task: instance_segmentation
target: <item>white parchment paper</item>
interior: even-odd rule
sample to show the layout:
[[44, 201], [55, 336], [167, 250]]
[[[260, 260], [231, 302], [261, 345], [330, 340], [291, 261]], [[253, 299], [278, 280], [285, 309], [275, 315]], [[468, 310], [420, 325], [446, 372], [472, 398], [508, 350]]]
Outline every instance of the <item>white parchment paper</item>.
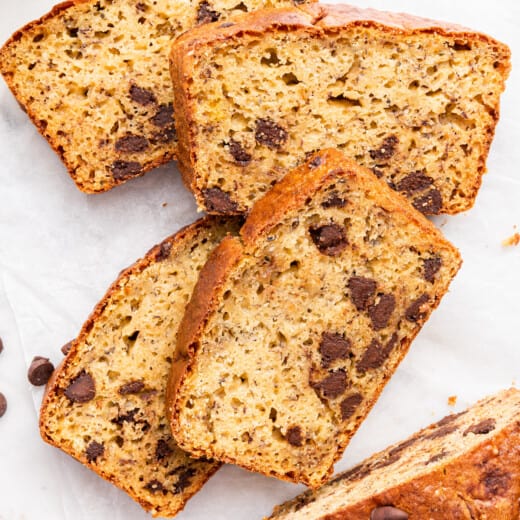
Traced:
[[[0, 422], [0, 520], [135, 520], [149, 518], [130, 498], [63, 453], [42, 443], [37, 430], [37, 411], [43, 390], [31, 388], [26, 379], [27, 366], [34, 355], [47, 355], [57, 364], [61, 358], [60, 347], [76, 335], [90, 311], [122, 268], [132, 263], [156, 243], [198, 217], [191, 196], [183, 187], [173, 163], [102, 195], [88, 196], [79, 192], [44, 139], [40, 137], [0, 79], [0, 333], [6, 348], [0, 356], [0, 390], [8, 399], [9, 409]], [[520, 228], [520, 4], [513, 0], [477, 1], [358, 0], [357, 5], [412, 13], [455, 22], [487, 32], [512, 46], [514, 68], [502, 101], [502, 115], [488, 162], [489, 169], [475, 207], [467, 214], [434, 219], [449, 239], [460, 248], [465, 263], [448, 294], [415, 341], [410, 352], [335, 469], [343, 469], [454, 410], [460, 410], [485, 395], [516, 383], [520, 374], [520, 247], [502, 247], [501, 242]], [[177, 518], [197, 520], [226, 520], [259, 519], [270, 512], [274, 505], [297, 494], [302, 488], [228, 466], [220, 470]], [[0, 0], [0, 42], [16, 29], [51, 8], [52, 0]], [[448, 396], [458, 396], [455, 407], [448, 406]]]

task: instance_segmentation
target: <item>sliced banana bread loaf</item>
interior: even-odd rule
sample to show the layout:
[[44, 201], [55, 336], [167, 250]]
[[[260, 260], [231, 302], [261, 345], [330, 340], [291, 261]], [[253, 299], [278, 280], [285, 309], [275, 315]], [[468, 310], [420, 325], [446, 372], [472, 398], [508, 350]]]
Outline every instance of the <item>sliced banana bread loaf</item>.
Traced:
[[174, 44], [171, 56], [171, 70], [176, 96], [175, 106], [179, 148], [179, 166], [200, 207], [215, 213], [246, 212], [285, 172], [302, 162], [307, 153], [334, 145], [385, 179], [390, 186], [410, 198], [415, 207], [426, 214], [455, 213], [471, 208], [479, 188], [499, 112], [499, 98], [510, 68], [510, 49], [489, 37], [458, 26], [408, 16], [354, 8], [349, 6], [316, 4], [297, 8], [265, 10], [242, 17], [232, 26], [224, 27], [215, 24], [187, 33]]
[[514, 388], [479, 402], [465, 412], [448, 416], [404, 441], [377, 454], [348, 471], [339, 475], [318, 491], [305, 493], [275, 509], [271, 519], [311, 520], [339, 519], [358, 520], [451, 520], [455, 519], [482, 520], [517, 520], [520, 514], [520, 423], [518, 419], [520, 412], [520, 392]]
[[177, 328], [199, 272], [210, 252], [226, 234], [237, 230], [236, 223], [208, 217], [174, 235], [152, 249], [145, 257], [123, 272], [98, 305], [74, 342], [66, 358], [50, 382], [42, 406], [40, 420], [41, 434], [45, 441], [60, 448], [126, 492], [155, 516], [172, 516], [182, 509], [187, 501], [219, 467], [218, 463], [192, 459], [178, 447], [171, 437], [165, 413], [165, 390], [175, 343]]
[[254, 206], [240, 233], [241, 237], [226, 237], [204, 266], [180, 327], [167, 400], [174, 436], [183, 448], [197, 455], [238, 464], [255, 471], [316, 487], [328, 478], [334, 464], [408, 350], [409, 345], [446, 291], [461, 262], [457, 251], [427, 219], [372, 174], [333, 149], [314, 155], [308, 163], [290, 173]]
[[70, 0], [57, 5], [51, 12], [16, 32], [0, 51], [0, 69], [7, 83], [35, 124], [64, 162], [76, 185], [83, 191], [90, 193], [104, 191], [173, 158], [176, 150], [176, 137], [173, 118], [173, 94], [168, 69], [168, 56], [172, 40], [190, 27], [213, 21], [224, 22], [230, 15], [260, 8], [293, 5], [290, 0]]

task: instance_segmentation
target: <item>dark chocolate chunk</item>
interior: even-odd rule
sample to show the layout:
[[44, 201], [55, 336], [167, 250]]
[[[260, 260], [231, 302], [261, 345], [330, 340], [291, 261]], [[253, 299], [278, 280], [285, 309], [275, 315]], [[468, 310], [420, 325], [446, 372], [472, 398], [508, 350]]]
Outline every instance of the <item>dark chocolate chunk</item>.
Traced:
[[376, 161], [385, 161], [391, 158], [395, 153], [399, 140], [394, 134], [385, 138], [382, 144], [379, 149], [369, 151], [369, 154], [372, 159]]
[[145, 386], [143, 382], [141, 381], [135, 380], [137, 381], [132, 381], [122, 385], [119, 389], [118, 391], [120, 395], [124, 395], [133, 394], [139, 393], [144, 387]]
[[319, 350], [322, 360], [322, 366], [327, 367], [334, 361], [338, 359], [344, 359], [348, 358], [351, 348], [351, 342], [342, 335], [335, 333], [326, 332], [322, 334], [322, 339], [320, 343]]
[[395, 297], [391, 294], [383, 294], [379, 297], [379, 301], [369, 307], [368, 312], [370, 318], [372, 322], [372, 326], [374, 330], [380, 330], [386, 328], [396, 305]]
[[233, 158], [236, 163], [242, 166], [247, 166], [251, 161], [252, 157], [250, 153], [249, 153], [243, 148], [242, 144], [235, 140], [231, 139], [228, 146], [229, 151]]
[[2, 339], [0, 337], [0, 353], [2, 352], [4, 347]]
[[92, 377], [89, 373], [82, 371], [77, 377], [73, 379], [66, 389], [65, 392], [66, 397], [71, 401], [77, 403], [85, 403], [90, 401], [96, 396], [94, 379]]
[[174, 484], [174, 489], [173, 493], [178, 494], [184, 491], [191, 483], [191, 479], [196, 473], [195, 468], [188, 468], [183, 471], [179, 474], [178, 479], [175, 485]]
[[309, 230], [312, 240], [320, 252], [328, 256], [337, 256], [346, 248], [348, 243], [346, 237], [344, 228], [336, 224], [330, 224], [318, 227], [311, 227]]
[[358, 311], [363, 311], [367, 310], [375, 294], [377, 286], [377, 282], [372, 279], [358, 276], [354, 276], [349, 279], [348, 286], [350, 292], [350, 296], [354, 304]]
[[425, 214], [432, 215], [439, 214], [442, 208], [442, 197], [440, 191], [436, 189], [432, 189], [424, 195], [415, 199], [412, 204], [417, 210]]
[[165, 241], [160, 244], [158, 252], [156, 254], [155, 258], [156, 262], [160, 262], [166, 259], [170, 256], [171, 250], [172, 245], [170, 241]]
[[220, 13], [218, 11], [212, 10], [209, 3], [205, 0], [199, 4], [197, 15], [197, 23], [200, 24], [208, 23], [217, 21], [220, 17]]
[[440, 428], [434, 429], [431, 433], [424, 435], [424, 439], [428, 440], [432, 440], [444, 437], [456, 431], [458, 426], [454, 425], [445, 425]]
[[161, 492], [165, 495], [167, 491], [162, 484], [158, 480], [154, 479], [147, 483], [144, 487], [147, 490], [152, 493]]
[[355, 412], [363, 400], [363, 396], [358, 393], [347, 397], [342, 401], [340, 405], [341, 415], [343, 421], [349, 419]]
[[142, 167], [141, 163], [134, 161], [121, 161], [119, 160], [112, 163], [111, 168], [112, 176], [117, 180], [125, 180], [138, 175], [142, 174]]
[[302, 432], [300, 426], [293, 426], [288, 429], [286, 434], [286, 438], [289, 443], [293, 446], [298, 446], [296, 447], [302, 446], [303, 442]]
[[4, 394], [0, 392], [0, 418], [4, 415], [7, 409], [7, 400]]
[[271, 149], [279, 149], [287, 141], [288, 135], [287, 131], [281, 126], [269, 118], [263, 118], [256, 121], [255, 139], [259, 143], [266, 146]]
[[50, 359], [43, 357], [38, 356], [34, 357], [28, 370], [28, 378], [31, 384], [35, 386], [41, 386], [46, 384], [49, 380], [52, 375], [54, 368], [53, 364], [48, 360]]
[[148, 140], [143, 136], [129, 134], [121, 138], [116, 141], [115, 146], [116, 151], [121, 152], [132, 153], [145, 151], [148, 146]]
[[117, 424], [120, 426], [122, 426], [124, 422], [136, 423], [139, 421], [135, 419], [135, 415], [140, 411], [139, 408], [135, 408], [131, 410], [124, 414], [120, 414], [116, 417], [112, 419], [111, 420], [112, 423]]
[[429, 295], [425, 293], [420, 296], [420, 297], [410, 304], [405, 313], [406, 319], [411, 322], [416, 322], [423, 319], [426, 315], [427, 311], [422, 308], [428, 303], [429, 299]]
[[372, 510], [370, 517], [370, 520], [408, 520], [409, 516], [406, 512], [402, 510], [392, 506], [381, 506], [383, 507], [378, 507]]
[[95, 462], [98, 457], [103, 456], [105, 450], [104, 445], [95, 441], [93, 441], [87, 446], [86, 453], [86, 457], [88, 462]]
[[399, 181], [396, 186], [397, 190], [401, 192], [405, 192], [406, 194], [410, 195], [418, 191], [424, 190], [428, 188], [433, 184], [433, 180], [431, 177], [427, 176], [421, 171], [417, 171], [410, 174]]
[[61, 347], [61, 352], [65, 355], [67, 355], [72, 347], [73, 342], [72, 340], [68, 342]]
[[493, 431], [496, 427], [496, 422], [494, 418], [490, 418], [482, 421], [466, 429], [463, 436], [467, 436], [470, 432], [476, 435], [482, 435], [487, 434]]
[[484, 474], [482, 481], [488, 493], [493, 497], [505, 495], [510, 486], [511, 482], [511, 478], [509, 474], [498, 468], [494, 468]]
[[442, 265], [442, 260], [440, 256], [434, 256], [423, 260], [423, 276], [426, 281], [433, 283], [435, 279], [435, 276], [440, 269]]
[[143, 88], [139, 87], [136, 85], [131, 85], [129, 92], [130, 98], [135, 102], [143, 106], [156, 103], [157, 99], [153, 92]]
[[219, 188], [216, 187], [203, 190], [203, 194], [207, 211], [211, 213], [221, 213], [223, 214], [236, 212], [238, 207], [237, 203], [233, 201], [230, 195]]
[[309, 162], [309, 168], [314, 169], [321, 165], [323, 161], [321, 156], [317, 155], [313, 160]]
[[403, 451], [410, 446], [414, 444], [418, 441], [418, 437], [416, 436], [412, 436], [412, 437], [396, 445], [394, 448], [390, 449], [388, 453], [391, 458], [394, 454], [399, 454]]
[[158, 461], [160, 461], [171, 454], [173, 451], [170, 447], [168, 443], [168, 442], [163, 439], [160, 439], [157, 444], [155, 452], [155, 456]]
[[343, 394], [347, 388], [347, 383], [346, 374], [344, 369], [340, 369], [331, 373], [324, 379], [320, 382], [315, 384], [315, 388], [321, 391], [324, 397], [329, 399], [333, 399]]
[[442, 450], [442, 451], [436, 454], [431, 456], [426, 462], [425, 465], [429, 465], [445, 458], [448, 454], [449, 453], [444, 450]]
[[380, 368], [389, 356], [396, 345], [398, 337], [395, 332], [385, 346], [382, 346], [378, 340], [374, 339], [369, 346], [356, 366], [357, 370], [360, 372], [366, 372], [367, 370]]
[[439, 427], [447, 425], [452, 423], [458, 418], [466, 414], [467, 410], [461, 412], [449, 415], [445, 417], [436, 423], [436, 426]]
[[330, 484], [338, 482], [345, 480], [352, 482], [363, 478], [368, 475], [371, 471], [370, 466], [364, 463], [362, 463], [340, 474], [330, 481]]
[[331, 193], [330, 197], [321, 204], [321, 206], [325, 209], [333, 208], [334, 207], [339, 208], [343, 208], [346, 204], [347, 202], [345, 198], [341, 197], [336, 193]]
[[143, 2], [138, 2], [136, 5], [136, 9], [141, 12], [146, 12], [148, 8], [147, 8], [146, 4], [142, 3]]
[[174, 116], [173, 103], [167, 104], [161, 104], [158, 109], [156, 113], [150, 120], [154, 126], [162, 128], [167, 126], [174, 125], [174, 121], [173, 116]]

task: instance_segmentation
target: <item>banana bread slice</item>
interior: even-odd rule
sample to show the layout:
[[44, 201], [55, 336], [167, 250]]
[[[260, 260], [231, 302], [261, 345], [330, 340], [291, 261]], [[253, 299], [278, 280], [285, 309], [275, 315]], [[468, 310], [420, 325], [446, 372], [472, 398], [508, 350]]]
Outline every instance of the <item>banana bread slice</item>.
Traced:
[[173, 94], [168, 69], [168, 56], [172, 40], [191, 27], [213, 21], [224, 22], [231, 15], [267, 6], [274, 7], [292, 4], [291, 0], [70, 0], [57, 5], [47, 14], [16, 32], [0, 50], [0, 69], [8, 85], [24, 109], [61, 158], [79, 189], [88, 193], [105, 191], [174, 158], [177, 142], [173, 117]]
[[404, 441], [373, 456], [350, 470], [339, 475], [318, 491], [305, 493], [275, 509], [271, 519], [312, 520], [338, 519], [359, 520], [445, 520], [450, 519], [517, 520], [520, 513], [520, 423], [518, 419], [520, 412], [520, 392], [514, 388], [481, 401], [464, 412], [448, 416]]
[[499, 100], [511, 65], [509, 48], [492, 38], [461, 27], [410, 16], [359, 9], [344, 5], [316, 5], [262, 11], [241, 17], [230, 27], [212, 25], [186, 33], [172, 46], [171, 70], [176, 97], [175, 106], [179, 148], [179, 165], [187, 186], [193, 191], [200, 207], [214, 213], [245, 213], [284, 173], [301, 163], [309, 152], [332, 146], [338, 147], [410, 199], [416, 208], [426, 214], [455, 213], [469, 209], [474, 204], [499, 114]]
[[167, 396], [173, 434], [180, 446], [193, 454], [237, 464], [262, 473], [316, 487], [328, 478], [333, 466], [409, 348], [410, 343], [446, 291], [461, 262], [458, 251], [442, 237], [439, 231], [404, 199], [367, 171], [334, 149], [315, 154], [308, 163], [290, 173], [256, 204], [237, 237], [225, 238], [204, 267], [182, 321]]
[[187, 501], [219, 467], [219, 463], [194, 459], [177, 447], [170, 434], [165, 412], [164, 395], [173, 353], [177, 328], [199, 272], [210, 252], [227, 233], [239, 230], [235, 222], [208, 217], [184, 229], [155, 247], [143, 258], [122, 273], [95, 309], [72, 346], [66, 358], [49, 383], [41, 410], [40, 421], [41, 435], [45, 441], [63, 450], [127, 493], [155, 516], [172, 516], [182, 509]]

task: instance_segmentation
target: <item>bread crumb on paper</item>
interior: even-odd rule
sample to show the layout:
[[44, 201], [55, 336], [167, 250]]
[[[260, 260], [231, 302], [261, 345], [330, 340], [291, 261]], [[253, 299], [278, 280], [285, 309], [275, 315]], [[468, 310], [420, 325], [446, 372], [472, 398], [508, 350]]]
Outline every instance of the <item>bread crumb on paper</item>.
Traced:
[[513, 235], [502, 241], [502, 245], [505, 247], [519, 246], [520, 242], [520, 233], [516, 231]]
[[457, 402], [457, 396], [455, 395], [453, 396], [449, 396], [447, 401], [449, 406], [455, 406]]

